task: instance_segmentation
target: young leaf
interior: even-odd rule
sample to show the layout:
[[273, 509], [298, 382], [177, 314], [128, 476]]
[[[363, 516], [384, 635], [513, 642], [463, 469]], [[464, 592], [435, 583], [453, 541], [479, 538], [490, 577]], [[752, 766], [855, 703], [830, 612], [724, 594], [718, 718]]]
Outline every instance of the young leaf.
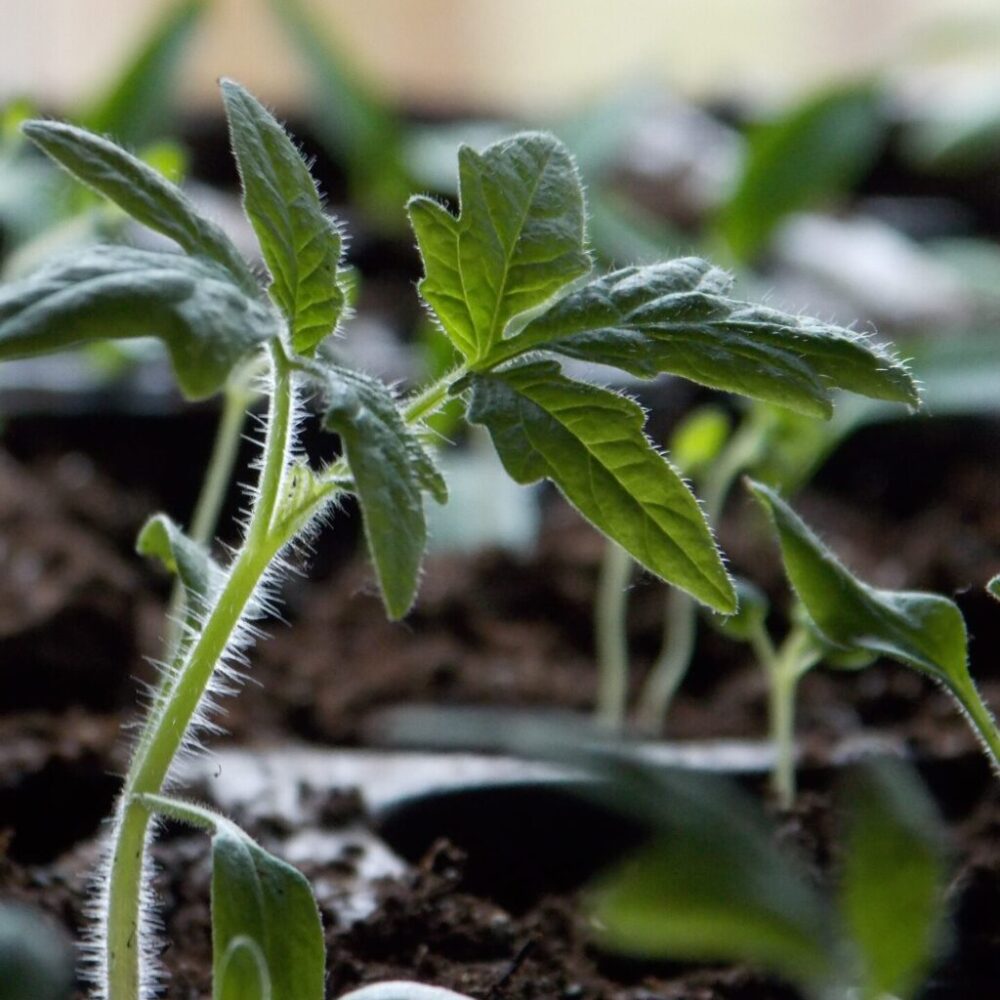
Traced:
[[877, 150], [880, 135], [879, 94], [870, 84], [854, 84], [826, 92], [794, 109], [788, 116], [763, 126], [751, 135], [748, 161], [742, 179], [720, 218], [720, 229], [732, 252], [741, 260], [749, 259], [761, 248], [782, 218], [847, 189], [870, 163]]
[[27, 137], [75, 178], [118, 206], [138, 222], [173, 240], [189, 254], [215, 261], [226, 269], [237, 284], [250, 294], [257, 294], [257, 282], [234, 245], [218, 226], [201, 216], [180, 189], [147, 164], [101, 136], [66, 123], [33, 119], [23, 124], [22, 130]]
[[170, 132], [167, 114], [177, 91], [175, 75], [182, 56], [199, 19], [208, 7], [208, 0], [181, 0], [170, 8], [154, 27], [144, 43], [112, 86], [81, 118], [88, 127], [97, 133], [113, 135], [118, 141], [138, 145]]
[[153, 336], [165, 341], [180, 387], [188, 398], [201, 399], [219, 390], [238, 361], [278, 333], [278, 319], [267, 302], [245, 294], [216, 263], [172, 253], [140, 250], [118, 245], [104, 245], [76, 252], [71, 258], [54, 261], [27, 278], [0, 288], [0, 360], [25, 358], [93, 341]]
[[[205, 807], [157, 795], [141, 795], [136, 798], [151, 810], [211, 832], [213, 864], [211, 892], [213, 967], [213, 1000], [230, 999], [220, 991], [234, 971], [231, 966], [236, 952], [247, 951], [264, 959], [266, 979], [257, 978], [257, 983], [270, 986], [270, 992], [260, 994], [263, 1000], [324, 1000], [325, 943], [320, 915], [307, 880], [297, 869], [269, 854], [235, 824]], [[247, 966], [248, 954], [237, 957], [241, 978], [254, 977]], [[243, 997], [256, 999], [253, 993], [229, 995]], [[247, 939], [252, 945], [242, 946]]]
[[768, 486], [748, 480], [749, 489], [770, 515], [775, 525], [788, 578], [809, 616], [825, 640], [840, 648], [869, 650], [902, 661], [954, 689], [970, 683], [967, 665], [967, 645], [965, 624], [957, 605], [943, 597], [928, 593], [878, 590], [863, 583], [851, 575], [789, 506]]
[[777, 972], [818, 995], [837, 973], [830, 909], [793, 858], [778, 849], [760, 817], [742, 796], [718, 781], [664, 774], [659, 834], [645, 849], [599, 881], [591, 898], [603, 945], [630, 955], [684, 960], [749, 962]]
[[698, 503], [673, 467], [653, 447], [643, 432], [644, 412], [635, 402], [606, 390], [566, 379], [554, 362], [536, 362], [473, 377], [469, 421], [487, 426], [506, 470], [519, 484], [550, 478], [583, 515], [652, 572], [686, 590], [702, 602], [726, 614], [736, 609], [735, 593]]
[[886, 759], [868, 764], [852, 776], [847, 795], [847, 834], [840, 883], [840, 911], [848, 937], [856, 948], [859, 964], [860, 1000], [879, 1000], [890, 995], [905, 1000], [918, 988], [940, 947], [945, 869], [943, 829], [932, 800], [911, 770], [900, 762]]
[[288, 321], [293, 349], [302, 355], [311, 355], [322, 340], [333, 332], [347, 303], [339, 273], [343, 240], [337, 223], [324, 212], [320, 195], [306, 165], [292, 141], [271, 114], [242, 87], [227, 79], [221, 85], [233, 145], [243, 186], [245, 210], [256, 233], [272, 279], [270, 293]]
[[426, 545], [426, 527], [422, 492], [428, 492], [440, 504], [447, 500], [447, 486], [423, 446], [407, 427], [391, 395], [379, 381], [347, 369], [325, 364], [319, 375], [324, 386], [326, 412], [324, 426], [340, 434], [363, 514], [365, 533], [387, 611], [394, 620], [406, 615], [416, 594], [420, 565]]
[[179, 578], [187, 594], [189, 607], [196, 611], [207, 607], [211, 597], [218, 589], [224, 576], [223, 571], [215, 562], [205, 548], [186, 536], [180, 528], [166, 515], [158, 514], [151, 517], [141, 529], [136, 542], [136, 550], [139, 554], [160, 561], [167, 570]]
[[871, 397], [917, 405], [920, 398], [910, 373], [884, 349], [850, 331], [727, 298], [730, 282], [726, 274], [697, 258], [683, 258], [666, 263], [621, 269], [596, 279], [567, 295], [486, 360], [493, 362], [529, 350], [544, 350], [617, 367], [646, 379], [665, 371], [711, 387], [777, 403], [813, 416], [827, 417], [832, 413], [831, 390], [840, 387]]
[[463, 145], [459, 153], [460, 214], [456, 219], [438, 203], [422, 196], [410, 200], [409, 212], [426, 272], [419, 286], [420, 293], [434, 310], [450, 338], [466, 358], [474, 362], [482, 358], [504, 337], [512, 320], [553, 300], [567, 285], [588, 272], [591, 265], [584, 248], [584, 204], [581, 183], [569, 153], [553, 136], [536, 133], [525, 133], [491, 146], [480, 154]]
[[254, 940], [245, 936], [232, 938], [217, 972], [218, 979], [213, 990], [217, 1000], [271, 1000], [272, 992], [265, 958], [260, 948]]

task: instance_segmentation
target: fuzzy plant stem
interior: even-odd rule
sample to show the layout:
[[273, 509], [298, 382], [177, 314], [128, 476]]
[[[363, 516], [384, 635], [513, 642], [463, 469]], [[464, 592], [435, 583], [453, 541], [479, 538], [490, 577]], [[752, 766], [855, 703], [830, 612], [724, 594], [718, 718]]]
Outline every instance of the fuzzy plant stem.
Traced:
[[149, 829], [149, 813], [134, 797], [160, 792], [193, 720], [216, 667], [230, 643], [268, 567], [288, 539], [286, 533], [271, 531], [281, 494], [293, 429], [293, 375], [277, 344], [272, 350], [272, 392], [263, 463], [257, 494], [243, 544], [234, 559], [226, 581], [203, 625], [201, 632], [186, 653], [175, 681], [148, 719], [126, 778], [114, 831], [107, 899], [105, 950], [108, 1000], [137, 1000], [144, 996], [141, 943], [144, 857]]
[[[670, 587], [665, 600], [663, 638], [660, 650], [652, 666], [637, 707], [637, 721], [640, 728], [647, 733], [658, 733], [675, 694], [689, 669], [694, 650], [697, 628], [697, 602], [686, 593]], [[717, 522], [735, 480], [759, 455], [766, 442], [765, 434], [758, 422], [748, 417], [726, 446], [707, 474], [702, 494], [706, 516], [710, 524]]]
[[794, 626], [779, 649], [775, 648], [761, 625], [750, 639], [758, 660], [767, 673], [769, 692], [769, 731], [775, 757], [771, 778], [771, 789], [780, 808], [787, 811], [793, 805], [796, 791], [794, 730], [795, 726], [795, 702], [798, 685], [803, 675], [820, 660], [821, 654], [814, 641], [803, 626]]
[[998, 731], [996, 720], [987, 706], [971, 678], [967, 677], [963, 684], [951, 686], [950, 691], [959, 703], [980, 740], [989, 758], [994, 771], [1000, 776], [1000, 731]]
[[600, 574], [595, 611], [595, 640], [598, 664], [597, 719], [599, 724], [613, 731], [621, 730], [625, 718], [628, 678], [628, 658], [626, 616], [627, 612], [627, 590], [632, 574], [633, 560], [621, 546], [609, 540], [605, 545]]

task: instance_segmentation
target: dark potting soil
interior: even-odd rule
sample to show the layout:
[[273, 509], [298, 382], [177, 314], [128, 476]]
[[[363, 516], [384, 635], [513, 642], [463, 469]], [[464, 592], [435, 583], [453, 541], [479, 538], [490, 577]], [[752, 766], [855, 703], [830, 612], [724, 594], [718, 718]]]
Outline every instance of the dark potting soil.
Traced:
[[[56, 915], [74, 935], [79, 927], [84, 878], [96, 859], [95, 838], [114, 798], [128, 750], [120, 727], [133, 721], [139, 684], [152, 679], [166, 585], [130, 554], [136, 529], [162, 497], [138, 483], [123, 491], [107, 478], [100, 454], [40, 452], [21, 447], [18, 460], [0, 455], [0, 828], [3, 832], [0, 892], [30, 899]], [[276, 623], [254, 656], [250, 682], [226, 711], [227, 740], [248, 745], [301, 741], [358, 744], [372, 712], [405, 701], [590, 709], [595, 688], [590, 610], [603, 543], [554, 497], [547, 502], [543, 535], [534, 555], [439, 556], [428, 559], [419, 606], [403, 624], [386, 623], [367, 565], [342, 559], [323, 580], [291, 579], [285, 601], [292, 628]], [[635, 964], [598, 954], [573, 894], [547, 895], [506, 908], [486, 886], [466, 884], [474, 845], [430, 844], [416, 868], [378, 885], [378, 906], [360, 921], [346, 921], [330, 898], [323, 905], [330, 947], [331, 993], [376, 979], [413, 976], [486, 998], [781, 998], [794, 994], [749, 970]], [[1000, 706], [1000, 615], [980, 586], [1000, 565], [1000, 453], [996, 425], [969, 422], [932, 432], [894, 428], [857, 436], [831, 463], [797, 505], [848, 563], [874, 584], [929, 588], [956, 595], [970, 624], [973, 672], [991, 703]], [[914, 673], [885, 664], [856, 674], [816, 671], [802, 685], [798, 719], [806, 751], [805, 798], [782, 832], [812, 858], [821, 879], [836, 862], [823, 776], [810, 780], [808, 765], [822, 765], [833, 742], [851, 734], [886, 733], [910, 745], [941, 800], [956, 843], [956, 876], [950, 892], [957, 944], [928, 987], [927, 998], [985, 996], [1000, 972], [1000, 800], [971, 736], [949, 701]], [[670, 738], [759, 737], [766, 731], [764, 681], [742, 649], [706, 632], [697, 664], [667, 723]], [[207, 851], [204, 838], [172, 830], [157, 848], [172, 998], [208, 995]], [[773, 546], [752, 506], [735, 496], [720, 536], [735, 568], [763, 583], [781, 607], [783, 594]], [[637, 687], [657, 648], [662, 589], [642, 577], [635, 582], [629, 616]], [[346, 857], [303, 868], [314, 884], [334, 883], [354, 862]], [[267, 843], [269, 829], [252, 829]]]

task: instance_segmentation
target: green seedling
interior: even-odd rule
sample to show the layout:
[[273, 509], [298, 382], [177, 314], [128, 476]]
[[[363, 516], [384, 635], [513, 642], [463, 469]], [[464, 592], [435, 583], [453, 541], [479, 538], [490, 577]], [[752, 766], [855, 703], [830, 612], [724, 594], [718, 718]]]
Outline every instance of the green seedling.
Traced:
[[[138, 547], [177, 575], [176, 635], [137, 742], [112, 825], [90, 951], [98, 995], [114, 1000], [146, 998], [158, 980], [154, 943], [148, 929], [147, 847], [156, 814], [183, 818], [212, 831], [216, 998], [242, 995], [284, 1000], [320, 1000], [324, 958], [318, 912], [296, 875], [225, 822], [170, 795], [174, 764], [210, 726], [216, 700], [237, 685], [243, 656], [275, 598], [275, 584], [295, 547], [346, 493], [357, 495], [379, 587], [391, 618], [405, 616], [415, 597], [425, 540], [424, 497], [443, 503], [447, 490], [423, 444], [425, 421], [451, 399], [462, 399], [468, 420], [486, 427], [507, 471], [521, 484], [550, 478], [583, 514], [648, 570], [725, 615], [736, 611], [736, 594], [698, 503], [678, 472], [643, 434], [643, 411], [625, 396], [566, 377], [557, 359], [575, 357], [614, 365], [648, 378], [666, 370], [712, 385], [826, 414], [835, 385], [914, 405], [916, 392], [905, 367], [848, 332], [728, 299], [726, 277], [702, 261], [688, 259], [594, 276], [587, 248], [582, 187], [568, 152], [549, 135], [525, 134], [459, 157], [459, 215], [426, 198], [412, 198], [408, 208], [425, 266], [419, 292], [459, 354], [458, 366], [427, 388], [401, 401], [375, 379], [333, 363], [322, 348], [344, 319], [347, 295], [341, 228], [324, 211], [318, 191], [293, 143], [270, 114], [236, 83], [221, 85], [246, 208], [271, 279], [266, 292], [228, 238], [161, 175], [107, 140], [74, 126], [37, 121], [24, 124], [25, 135], [71, 174], [138, 221], [177, 243], [179, 253], [100, 245], [54, 262], [0, 292], [0, 360], [32, 356], [94, 341], [153, 336], [165, 343], [181, 392], [194, 400], [220, 392], [249, 369], [262, 368], [269, 405], [261, 459], [242, 540], [225, 564], [163, 514], [149, 521]], [[323, 402], [322, 425], [342, 438], [343, 456], [325, 467], [312, 469], [295, 451], [300, 399], [308, 391]]]
[[758, 812], [730, 787], [632, 765], [628, 773], [635, 802], [647, 802], [646, 813], [654, 819], [656, 832], [650, 844], [599, 881], [590, 898], [603, 946], [636, 957], [692, 961], [739, 961], [765, 969], [791, 982], [812, 1000], [906, 1000], [914, 996], [944, 944], [943, 897], [945, 870], [944, 832], [932, 801], [912, 772], [899, 761], [885, 760], [866, 764], [851, 775], [843, 794], [846, 820], [838, 890], [833, 898], [819, 890], [794, 853], [779, 849]]
[[801, 606], [801, 623], [791, 630], [786, 663], [765, 649], [761, 657], [779, 684], [772, 694], [772, 724], [779, 742], [779, 789], [786, 804], [793, 792], [792, 737], [795, 688], [800, 677], [820, 660], [840, 669], [862, 669], [881, 655], [897, 661], [933, 679], [952, 696], [971, 725], [995, 770], [1000, 762], [1000, 733], [969, 672], [965, 622], [956, 604], [940, 595], [918, 592], [880, 590], [859, 581], [838, 560], [772, 488], [750, 481], [748, 487], [770, 516], [778, 538], [786, 574]]

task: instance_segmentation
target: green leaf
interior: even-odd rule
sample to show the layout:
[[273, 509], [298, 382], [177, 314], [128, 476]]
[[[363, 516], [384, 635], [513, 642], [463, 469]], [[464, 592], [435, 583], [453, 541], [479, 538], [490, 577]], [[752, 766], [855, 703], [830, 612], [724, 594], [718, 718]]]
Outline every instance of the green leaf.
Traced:
[[271, 1000], [272, 992], [265, 958], [260, 948], [254, 940], [245, 936], [232, 938], [220, 964], [215, 992], [218, 1000]]
[[635, 956], [700, 961], [739, 961], [761, 966], [816, 992], [833, 978], [836, 969], [831, 914], [825, 901], [811, 885], [795, 857], [778, 850], [762, 819], [741, 794], [717, 781], [665, 774], [662, 778], [660, 823], [656, 838], [631, 859], [600, 880], [591, 896], [602, 945]]
[[768, 486], [748, 480], [750, 490], [768, 512], [776, 526], [787, 576], [808, 615], [825, 640], [840, 648], [867, 650], [894, 658], [923, 672], [953, 689], [961, 689], [970, 682], [967, 665], [967, 641], [964, 620], [955, 603], [943, 597], [929, 593], [878, 590], [854, 578], [785, 502]]
[[527, 484], [545, 477], [553, 481], [584, 516], [653, 573], [682, 588], [715, 609], [726, 613], [736, 610], [735, 593], [698, 503], [672, 465], [653, 448], [643, 431], [644, 413], [637, 404], [621, 395], [564, 378], [554, 362], [538, 362], [474, 377], [468, 420], [487, 426], [506, 470], [518, 483]]
[[257, 283], [235, 246], [217, 225], [201, 216], [182, 191], [150, 166], [101, 136], [69, 124], [51, 121], [33, 120], [22, 125], [23, 133], [50, 157], [77, 179], [118, 206], [138, 222], [173, 240], [189, 254], [214, 261], [223, 266], [240, 286], [253, 295], [258, 289]]
[[509, 331], [512, 320], [549, 303], [571, 283], [590, 270], [590, 261], [584, 249], [584, 205], [581, 183], [569, 153], [553, 136], [526, 132], [493, 145], [480, 154], [463, 145], [459, 152], [459, 184], [460, 212], [457, 219], [438, 203], [423, 197], [411, 199], [408, 208], [426, 272], [418, 288], [463, 356], [473, 362], [486, 356]]
[[731, 424], [729, 416], [722, 407], [712, 404], [707, 404], [698, 407], [684, 417], [674, 430], [670, 438], [668, 450], [679, 469], [686, 475], [698, 475], [705, 471], [719, 455], [730, 436]]
[[423, 446], [407, 425], [387, 388], [373, 378], [333, 365], [324, 365], [317, 375], [324, 387], [326, 413], [323, 425], [340, 434], [362, 511], [366, 538], [388, 614], [394, 619], [402, 618], [410, 608], [416, 595], [420, 566], [426, 546], [426, 526], [422, 494], [427, 491], [439, 504], [447, 501], [447, 486]]
[[243, 186], [245, 211], [256, 233], [273, 281], [268, 291], [288, 321], [292, 345], [297, 353], [310, 356], [321, 342], [334, 331], [346, 306], [346, 294], [339, 277], [343, 240], [338, 224], [324, 212], [318, 189], [294, 143], [270, 113], [243, 88], [227, 79], [221, 85], [233, 146]]
[[169, 114], [177, 92], [176, 77], [180, 63], [198, 21], [209, 5], [207, 0], [182, 0], [171, 6], [157, 22], [146, 40], [108, 90], [82, 117], [84, 124], [95, 132], [112, 135], [120, 142], [137, 145], [169, 133], [172, 129]]
[[266, 301], [249, 297], [232, 282], [227, 272], [214, 263], [174, 253], [139, 250], [123, 246], [96, 246], [78, 252], [68, 259], [54, 261], [27, 278], [0, 288], [0, 360], [30, 357], [93, 341], [153, 336], [165, 341], [181, 390], [190, 398], [204, 398], [221, 388], [235, 364], [277, 333], [278, 319]]
[[886, 350], [852, 331], [727, 298], [732, 280], [723, 272], [698, 258], [682, 258], [667, 263], [622, 269], [598, 278], [566, 296], [487, 359], [492, 362], [529, 350], [545, 350], [588, 361], [611, 365], [646, 379], [667, 371], [710, 387], [780, 404], [813, 416], [828, 417], [832, 411], [831, 390], [840, 387], [868, 396], [916, 405], [920, 402], [917, 388], [907, 369]]
[[996, 575], [988, 583], [986, 587], [988, 593], [999, 601], [1000, 601], [1000, 574]]
[[187, 594], [189, 606], [194, 613], [206, 609], [223, 581], [224, 572], [215, 562], [206, 548], [191, 539], [165, 514], [157, 514], [148, 519], [139, 534], [136, 543], [137, 554], [158, 560], [168, 571], [179, 578]]
[[269, 854], [229, 823], [218, 829], [213, 839], [212, 912], [213, 933], [214, 978], [221, 978], [221, 965], [234, 938], [249, 937], [265, 957], [271, 984], [270, 997], [274, 1000], [322, 1000], [324, 993], [325, 944], [319, 914], [308, 883], [295, 868]]
[[762, 248], [779, 222], [788, 214], [814, 206], [848, 189], [870, 165], [878, 150], [882, 132], [877, 89], [869, 84], [852, 84], [822, 94], [793, 109], [787, 116], [760, 127], [750, 136], [748, 157], [742, 178], [718, 221], [721, 233], [738, 260], [749, 260]]
[[853, 774], [847, 789], [847, 831], [840, 883], [840, 910], [845, 929], [857, 953], [862, 1000], [879, 1000], [890, 995], [905, 1000], [916, 992], [941, 947], [946, 840], [933, 801], [911, 769], [899, 761], [884, 759], [866, 765]]

